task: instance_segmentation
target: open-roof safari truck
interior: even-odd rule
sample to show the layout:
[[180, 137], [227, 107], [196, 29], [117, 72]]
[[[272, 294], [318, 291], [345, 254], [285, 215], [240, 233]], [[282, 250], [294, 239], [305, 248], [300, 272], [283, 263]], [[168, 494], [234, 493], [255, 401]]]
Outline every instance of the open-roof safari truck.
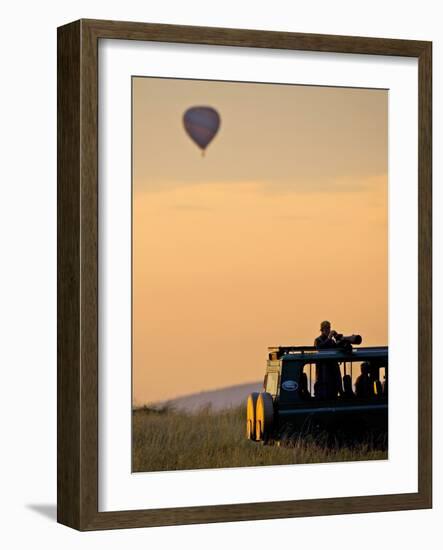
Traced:
[[372, 431], [386, 440], [388, 427], [388, 347], [367, 347], [355, 348], [349, 343], [343, 347], [321, 350], [311, 346], [268, 347], [269, 354], [262, 392], [249, 394], [247, 401], [246, 435], [252, 441], [267, 443], [289, 440], [301, 435], [323, 432], [331, 434], [350, 434], [353, 439]]

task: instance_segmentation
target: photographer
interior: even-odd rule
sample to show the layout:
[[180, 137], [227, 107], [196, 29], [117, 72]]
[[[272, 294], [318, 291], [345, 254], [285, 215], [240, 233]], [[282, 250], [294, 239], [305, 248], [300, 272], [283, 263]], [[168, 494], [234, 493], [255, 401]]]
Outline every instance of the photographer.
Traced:
[[336, 341], [338, 334], [335, 330], [331, 330], [331, 323], [328, 321], [323, 321], [320, 326], [320, 330], [321, 334], [315, 339], [314, 344], [317, 349], [323, 349], [334, 348], [338, 346]]
[[[334, 361], [327, 361], [316, 364], [316, 381], [314, 387], [315, 396], [321, 399], [335, 399], [338, 395], [342, 395], [343, 391], [341, 375], [339, 364]], [[336, 348], [342, 336], [334, 330], [331, 330], [331, 323], [328, 321], [323, 321], [320, 326], [320, 335], [315, 339], [314, 344], [318, 350]]]

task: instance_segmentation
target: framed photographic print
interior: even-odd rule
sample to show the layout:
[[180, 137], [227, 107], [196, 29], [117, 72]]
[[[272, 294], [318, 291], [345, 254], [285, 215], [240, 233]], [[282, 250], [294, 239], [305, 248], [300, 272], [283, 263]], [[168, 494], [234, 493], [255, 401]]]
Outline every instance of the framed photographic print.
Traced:
[[432, 323], [432, 151], [431, 42], [89, 20], [81, 20], [58, 28], [58, 521], [79, 530], [88, 530], [428, 508], [432, 505], [431, 329]]

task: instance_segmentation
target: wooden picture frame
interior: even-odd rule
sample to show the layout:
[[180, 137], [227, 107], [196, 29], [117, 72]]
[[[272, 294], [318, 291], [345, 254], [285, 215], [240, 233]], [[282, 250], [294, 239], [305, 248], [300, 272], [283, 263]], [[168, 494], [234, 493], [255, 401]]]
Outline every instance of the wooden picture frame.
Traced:
[[[90, 20], [80, 20], [58, 28], [58, 433], [58, 522], [80, 530], [92, 530], [280, 518], [427, 508], [432, 507], [432, 406], [431, 402], [432, 306], [432, 42], [249, 30]], [[418, 492], [412, 493], [191, 507], [108, 512], [98, 512], [98, 187], [98, 43], [100, 39], [131, 40], [244, 47], [409, 57], [417, 58], [419, 70], [418, 171], [419, 240], [418, 335], [419, 352], [418, 411]]]

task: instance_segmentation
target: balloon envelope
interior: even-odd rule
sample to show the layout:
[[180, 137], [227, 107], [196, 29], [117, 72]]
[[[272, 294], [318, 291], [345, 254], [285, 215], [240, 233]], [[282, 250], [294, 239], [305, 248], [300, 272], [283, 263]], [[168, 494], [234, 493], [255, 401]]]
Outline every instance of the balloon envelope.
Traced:
[[215, 136], [220, 126], [220, 117], [217, 111], [211, 107], [196, 106], [188, 109], [184, 114], [183, 119], [184, 126], [186, 131], [193, 141], [204, 151], [205, 149]]

